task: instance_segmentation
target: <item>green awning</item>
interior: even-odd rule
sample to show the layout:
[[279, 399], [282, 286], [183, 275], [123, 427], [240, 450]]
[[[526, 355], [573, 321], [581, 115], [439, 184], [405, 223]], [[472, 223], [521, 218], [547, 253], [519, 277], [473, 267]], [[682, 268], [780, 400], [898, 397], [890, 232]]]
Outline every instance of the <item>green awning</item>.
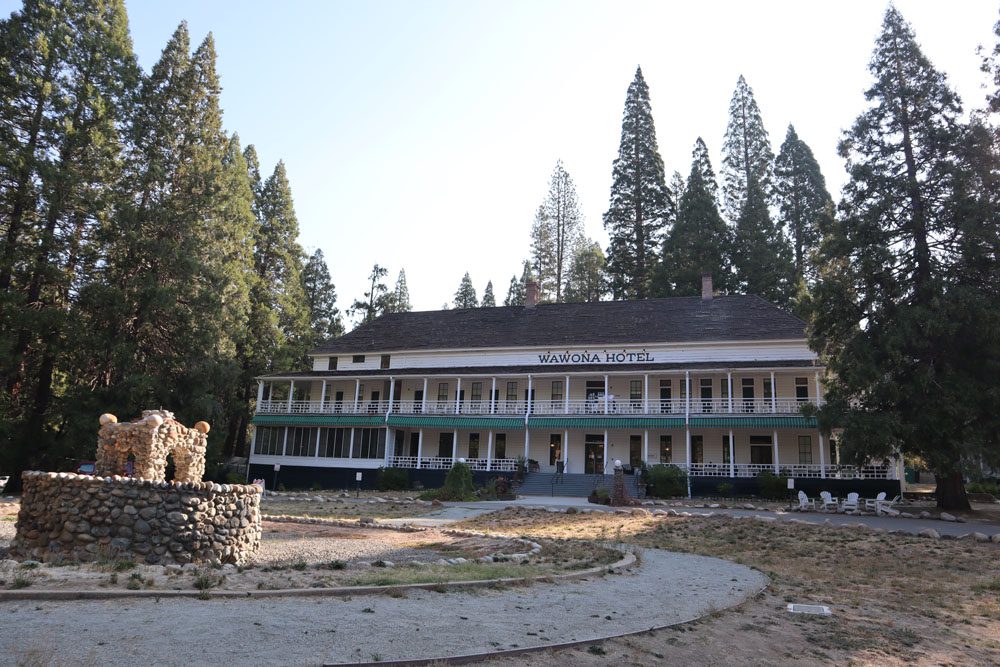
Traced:
[[256, 415], [252, 420], [253, 425], [270, 426], [342, 426], [346, 427], [355, 426], [385, 426], [385, 417], [381, 415], [326, 415], [320, 414], [306, 415]]
[[533, 417], [529, 419], [529, 428], [536, 429], [552, 428], [556, 429], [575, 428], [610, 429], [684, 428], [684, 417], [618, 417], [596, 416], [594, 417]]
[[744, 417], [691, 417], [690, 422], [690, 428], [704, 427], [723, 428], [817, 428], [817, 421], [815, 417], [793, 416], [748, 416]]
[[443, 428], [464, 430], [469, 429], [516, 430], [525, 428], [523, 418], [499, 417], [469, 417], [441, 415], [390, 415], [387, 424], [391, 427], [420, 428]]

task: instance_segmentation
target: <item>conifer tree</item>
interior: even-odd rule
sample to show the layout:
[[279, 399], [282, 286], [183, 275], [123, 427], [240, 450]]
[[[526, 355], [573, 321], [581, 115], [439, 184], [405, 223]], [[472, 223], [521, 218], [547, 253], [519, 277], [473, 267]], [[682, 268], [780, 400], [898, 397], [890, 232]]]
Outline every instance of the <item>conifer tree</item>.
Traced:
[[725, 293], [733, 288], [732, 243], [730, 230], [719, 213], [717, 206], [715, 177], [704, 142], [698, 137], [693, 153], [692, 164], [686, 187], [679, 201], [677, 219], [664, 245], [664, 257], [661, 271], [658, 275], [657, 293], [666, 296], [688, 296], [700, 294], [702, 273], [707, 272], [713, 274], [713, 287]]
[[405, 270], [401, 269], [399, 273], [393, 290], [385, 296], [385, 303], [384, 312], [388, 313], [407, 312], [412, 311], [412, 305], [410, 299], [406, 277]]
[[668, 190], [671, 202], [675, 205], [671, 209], [664, 231], [665, 235], [669, 234], [671, 228], [676, 221], [680, 198], [682, 197], [686, 187], [683, 177], [678, 171], [674, 171], [668, 184]]
[[755, 178], [751, 175], [744, 208], [736, 222], [733, 238], [732, 260], [738, 288], [745, 293], [759, 296], [782, 307], [788, 306], [795, 293], [794, 270], [790, 249], [779, 227], [772, 221], [767, 204], [765, 194]]
[[514, 306], [523, 305], [524, 299], [523, 285], [518, 280], [516, 276], [512, 276], [510, 281], [507, 295], [504, 301], [504, 306]]
[[775, 163], [775, 193], [781, 216], [780, 220], [792, 242], [794, 258], [796, 284], [807, 278], [811, 283], [815, 276], [809, 256], [819, 244], [821, 219], [832, 215], [833, 202], [826, 187], [824, 178], [810, 148], [798, 136], [793, 126], [789, 125], [785, 139]]
[[496, 307], [496, 301], [492, 281], [489, 280], [484, 291], [482, 300], [481, 307]]
[[610, 237], [607, 265], [612, 295], [617, 299], [642, 299], [648, 297], [664, 228], [671, 215], [672, 203], [665, 181], [664, 166], [658, 150], [647, 85], [643, 78], [641, 69], [637, 68], [635, 77], [628, 90], [623, 118], [619, 153], [613, 164], [612, 184], [609, 208], [604, 217], [604, 226]]
[[[995, 281], [978, 282], [977, 276], [996, 275], [996, 244], [991, 251], [984, 235], [1000, 238], [995, 208], [983, 202], [984, 193], [968, 187], [977, 162], [964, 155], [970, 137], [981, 134], [962, 127], [960, 101], [920, 49], [910, 27], [896, 8], [889, 6], [869, 66], [874, 82], [864, 95], [870, 104], [843, 138], [840, 149], [851, 177], [844, 190], [840, 219], [827, 225], [821, 247], [819, 277], [811, 303], [811, 344], [828, 362], [826, 401], [819, 413], [823, 427], [842, 427], [841, 451], [857, 462], [899, 455], [920, 457], [936, 475], [938, 507], [968, 510], [962, 472], [982, 458], [996, 462], [996, 408], [988, 405], [1000, 359], [995, 333], [998, 322]], [[995, 147], [986, 159], [994, 170], [997, 165]]]
[[603, 300], [607, 294], [607, 288], [606, 263], [604, 253], [599, 244], [587, 239], [578, 249], [571, 262], [569, 279], [566, 295], [566, 302], [595, 302]]
[[730, 222], [735, 222], [745, 210], [751, 180], [755, 180], [764, 195], [765, 204], [769, 204], [772, 196], [774, 156], [761, 114], [750, 87], [742, 75], [738, 80], [730, 105], [728, 122], [723, 145], [722, 173], [725, 214]]
[[353, 303], [350, 311], [352, 316], [361, 315], [360, 325], [373, 321], [384, 312], [388, 290], [385, 284], [380, 281], [388, 274], [388, 270], [376, 263], [368, 277], [370, 284], [369, 290], [365, 292], [362, 299], [356, 299]]
[[475, 308], [479, 306], [478, 298], [470, 277], [469, 273], [466, 272], [455, 295], [453, 303], [456, 309], [471, 308]]
[[303, 269], [302, 278], [304, 295], [310, 314], [311, 328], [314, 334], [313, 344], [342, 335], [343, 327], [339, 311], [336, 307], [336, 292], [322, 250], [317, 249], [310, 256]]
[[538, 210], [532, 232], [532, 253], [535, 272], [540, 285], [540, 297], [544, 300], [562, 301], [568, 274], [570, 260], [582, 240], [582, 229], [583, 223], [574, 182], [559, 159], [552, 173], [548, 194]]

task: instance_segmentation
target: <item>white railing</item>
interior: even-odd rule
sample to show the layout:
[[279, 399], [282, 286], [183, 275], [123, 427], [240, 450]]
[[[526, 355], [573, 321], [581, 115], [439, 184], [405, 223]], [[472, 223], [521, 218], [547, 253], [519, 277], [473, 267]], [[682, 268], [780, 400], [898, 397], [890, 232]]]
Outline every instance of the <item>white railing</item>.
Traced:
[[[603, 399], [590, 400], [536, 399], [531, 403], [531, 414], [540, 416], [563, 415], [646, 415], [763, 414], [799, 414], [803, 404], [814, 402], [806, 399], [782, 398], [732, 399], [732, 411], [729, 398], [704, 399], [692, 397], [689, 407], [685, 399], [660, 399], [645, 401], [638, 399], [608, 399], [606, 407]], [[492, 408], [489, 400], [464, 400], [457, 404], [454, 400], [404, 400], [391, 402], [392, 414], [415, 414], [452, 415], [456, 414], [524, 416], [528, 409], [528, 402], [521, 400], [497, 400]], [[327, 401], [298, 400], [290, 401], [277, 399], [261, 401], [257, 407], [257, 414], [386, 414], [391, 406], [388, 400], [370, 401]]]
[[[481, 471], [489, 470], [503, 472], [514, 472], [517, 468], [517, 460], [504, 458], [491, 460], [477, 458], [464, 460], [472, 470]], [[419, 462], [419, 468], [435, 470], [450, 469], [453, 465], [453, 459], [449, 457], [420, 457]], [[406, 468], [413, 469], [418, 468], [418, 456], [391, 456], [388, 460], [388, 467]]]
[[[779, 474], [795, 478], [816, 478], [841, 479], [896, 479], [896, 471], [893, 466], [877, 465], [862, 466], [803, 464], [779, 464]], [[730, 477], [730, 463], [668, 463], [685, 471], [692, 477]], [[774, 464], [745, 464], [739, 463], [732, 466], [736, 478], [751, 478], [759, 476], [763, 472], [775, 472]]]

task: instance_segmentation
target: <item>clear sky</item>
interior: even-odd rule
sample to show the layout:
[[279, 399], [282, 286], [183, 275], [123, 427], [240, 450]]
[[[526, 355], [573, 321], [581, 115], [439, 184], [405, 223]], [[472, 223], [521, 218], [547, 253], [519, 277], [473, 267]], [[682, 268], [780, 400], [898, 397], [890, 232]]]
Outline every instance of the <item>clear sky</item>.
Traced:
[[[500, 302], [529, 250], [529, 229], [556, 160], [561, 158], [576, 182], [588, 234], [606, 245], [601, 216], [606, 209], [626, 90], [639, 64], [649, 85], [660, 150], [668, 171], [687, 175], [694, 138], [704, 137], [717, 169], [729, 102], [740, 73], [753, 88], [776, 154], [790, 122], [815, 153], [835, 197], [846, 177], [835, 144], [865, 105], [863, 93], [870, 81], [867, 65], [886, 5], [876, 0], [827, 2], [504, 0], [412, 1], [273, 1], [135, 0], [127, 2], [136, 53], [148, 71], [178, 23], [186, 18], [195, 45], [211, 30], [216, 38], [226, 127], [257, 147], [265, 172], [283, 158], [289, 172], [304, 248], [324, 250], [343, 309], [365, 290], [365, 278], [375, 262], [387, 267], [390, 288], [400, 268], [405, 268], [414, 309], [435, 309], [451, 301], [463, 274], [468, 270], [480, 296], [490, 278]], [[1000, 1], [896, 0], [932, 63], [947, 74], [968, 108], [981, 106], [984, 95], [976, 45], [991, 47]], [[20, 3], [0, 0], [8, 12]]]

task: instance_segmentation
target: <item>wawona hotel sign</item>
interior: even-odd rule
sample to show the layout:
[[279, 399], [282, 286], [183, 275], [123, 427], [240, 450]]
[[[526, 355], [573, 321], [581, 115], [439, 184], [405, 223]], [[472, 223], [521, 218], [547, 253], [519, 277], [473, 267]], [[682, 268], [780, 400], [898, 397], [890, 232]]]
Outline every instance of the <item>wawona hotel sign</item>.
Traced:
[[598, 352], [586, 350], [575, 352], [543, 353], [537, 355], [540, 364], [559, 364], [614, 363], [629, 363], [650, 362], [654, 361], [653, 355], [644, 349], [640, 351], [614, 351], [602, 350]]

